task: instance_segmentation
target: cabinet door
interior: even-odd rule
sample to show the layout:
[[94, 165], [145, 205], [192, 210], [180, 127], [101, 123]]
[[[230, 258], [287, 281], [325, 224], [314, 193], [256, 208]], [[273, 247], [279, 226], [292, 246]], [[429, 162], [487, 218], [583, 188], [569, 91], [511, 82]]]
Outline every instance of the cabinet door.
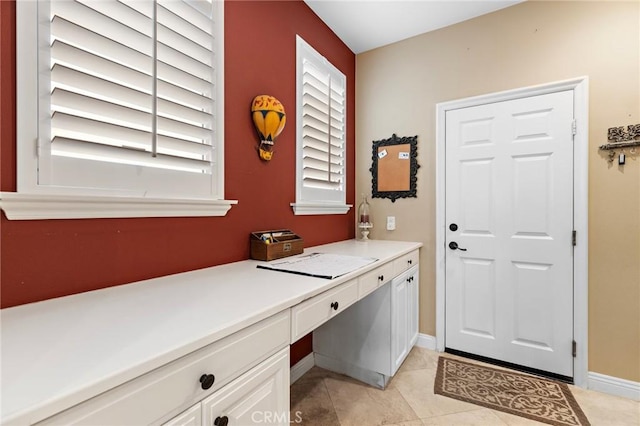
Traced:
[[199, 403], [167, 422], [162, 425], [164, 426], [202, 426], [202, 415], [201, 404]]
[[408, 289], [407, 293], [408, 299], [408, 350], [410, 351], [412, 347], [416, 344], [418, 338], [419, 328], [419, 271], [418, 267], [413, 267], [408, 273]]
[[395, 278], [392, 282], [391, 292], [392, 294], [391, 300], [392, 310], [391, 316], [392, 320], [392, 369], [392, 376], [396, 373], [399, 367], [407, 356], [409, 348], [408, 343], [409, 338], [408, 307], [408, 273], [403, 273]]
[[260, 364], [203, 401], [203, 426], [213, 426], [217, 424], [240, 425], [268, 424], [273, 425], [289, 425], [289, 348], [286, 348]]

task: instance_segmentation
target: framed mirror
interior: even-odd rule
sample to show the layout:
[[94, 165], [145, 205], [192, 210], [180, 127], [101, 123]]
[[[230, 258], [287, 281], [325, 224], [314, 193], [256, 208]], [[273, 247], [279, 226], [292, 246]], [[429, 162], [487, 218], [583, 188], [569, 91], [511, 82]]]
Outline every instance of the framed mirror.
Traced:
[[372, 198], [389, 198], [393, 203], [397, 198], [417, 197], [417, 170], [420, 166], [417, 162], [417, 136], [409, 137], [398, 137], [394, 133], [391, 138], [377, 141], [373, 141], [372, 156], [372, 166], [370, 170], [372, 174]]

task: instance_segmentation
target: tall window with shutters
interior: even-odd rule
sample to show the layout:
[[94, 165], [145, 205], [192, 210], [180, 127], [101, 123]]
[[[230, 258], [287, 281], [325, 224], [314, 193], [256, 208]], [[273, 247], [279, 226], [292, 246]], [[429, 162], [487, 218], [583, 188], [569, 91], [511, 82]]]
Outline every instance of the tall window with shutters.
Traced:
[[35, 2], [17, 2], [18, 108], [18, 193], [82, 196], [132, 197], [141, 199], [188, 200], [223, 200], [223, 2], [214, 0], [42, 0]]
[[295, 214], [345, 214], [351, 206], [346, 203], [346, 76], [301, 38], [297, 36], [297, 177], [296, 202], [292, 204]]

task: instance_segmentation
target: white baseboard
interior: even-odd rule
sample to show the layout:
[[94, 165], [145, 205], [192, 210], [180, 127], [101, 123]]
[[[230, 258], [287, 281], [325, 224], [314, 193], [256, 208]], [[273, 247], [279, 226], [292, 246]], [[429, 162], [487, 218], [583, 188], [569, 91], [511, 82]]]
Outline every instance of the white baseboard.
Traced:
[[588, 372], [588, 389], [597, 391], [617, 396], [628, 398], [633, 400], [640, 401], [640, 382], [636, 382], [592, 372]]
[[312, 352], [300, 360], [295, 365], [291, 367], [290, 372], [290, 384], [293, 384], [295, 382], [313, 367], [314, 367], [315, 363], [314, 357], [314, 353]]
[[427, 349], [436, 351], [436, 338], [433, 336], [420, 333], [418, 336], [418, 339], [416, 343], [416, 346]]

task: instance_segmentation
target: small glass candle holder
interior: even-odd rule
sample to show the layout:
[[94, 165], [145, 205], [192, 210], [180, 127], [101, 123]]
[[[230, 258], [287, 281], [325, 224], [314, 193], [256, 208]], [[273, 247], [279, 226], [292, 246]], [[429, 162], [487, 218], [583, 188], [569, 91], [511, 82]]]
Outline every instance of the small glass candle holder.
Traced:
[[363, 200], [360, 204], [358, 210], [358, 227], [360, 231], [361, 235], [361, 240], [365, 241], [369, 239], [368, 236], [372, 227], [373, 229], [373, 224], [371, 221], [370, 210], [370, 206], [367, 200], [367, 197], [363, 195]]

